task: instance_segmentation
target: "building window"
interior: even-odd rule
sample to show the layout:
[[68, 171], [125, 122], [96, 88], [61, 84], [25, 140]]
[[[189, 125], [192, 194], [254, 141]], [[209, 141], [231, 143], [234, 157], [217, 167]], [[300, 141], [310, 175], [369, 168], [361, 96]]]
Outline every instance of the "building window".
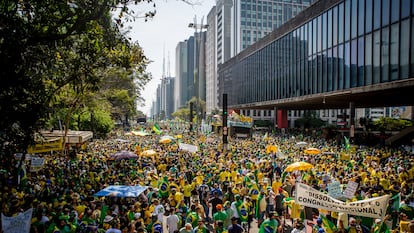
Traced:
[[338, 24], [337, 22], [338, 30], [338, 44], [342, 43], [344, 39], [344, 9], [344, 5], [342, 2], [339, 6], [338, 11]]
[[364, 37], [359, 37], [358, 40], [358, 62], [357, 68], [358, 66], [358, 86], [360, 87], [364, 85], [364, 55], [365, 51], [364, 42]]
[[[405, 79], [409, 77], [409, 56], [410, 40], [406, 39], [402, 39], [401, 41], [400, 50], [400, 75], [401, 79]], [[408, 19], [401, 21], [401, 38], [410, 38], [410, 28], [409, 19]]]
[[374, 30], [379, 29], [381, 25], [381, 0], [374, 0], [373, 11], [374, 13], [373, 18], [374, 26]]
[[357, 21], [358, 19], [358, 0], [352, 0], [351, 5], [351, 39], [352, 39], [357, 37], [358, 27]]
[[386, 27], [382, 29], [381, 39], [382, 37], [382, 39], [380, 43], [381, 45], [381, 82], [388, 82], [389, 80], [389, 64], [390, 54], [389, 50], [390, 46], [389, 39], [389, 27]]
[[[391, 25], [390, 40], [390, 51], [389, 49], [390, 57], [390, 68], [389, 66], [390, 72], [390, 79], [394, 81], [399, 79], [398, 71], [399, 69], [398, 61], [399, 59], [399, 40], [400, 36], [399, 29], [399, 23], [398, 23]], [[403, 38], [402, 36], [403, 40], [405, 40], [404, 36]]]
[[[373, 0], [359, 0], [363, 2], [365, 1], [365, 31], [368, 33], [372, 31], [372, 22], [373, 4]], [[363, 22], [364, 22], [364, 20], [360, 21]]]
[[373, 51], [372, 55], [373, 59], [373, 84], [377, 84], [380, 83], [380, 68], [381, 42], [380, 31], [378, 30], [374, 32], [373, 37]]
[[[390, 19], [390, 0], [382, 0], [382, 26], [386, 26], [389, 25]], [[393, 0], [394, 2], [396, 1], [394, 0]], [[395, 2], [399, 2], [399, 0], [398, 1]]]

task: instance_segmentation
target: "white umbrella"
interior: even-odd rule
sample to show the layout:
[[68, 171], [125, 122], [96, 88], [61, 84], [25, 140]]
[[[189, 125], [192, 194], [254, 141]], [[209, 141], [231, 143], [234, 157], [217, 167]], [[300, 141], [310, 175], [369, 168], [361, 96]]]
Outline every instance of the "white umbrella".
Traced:
[[297, 146], [301, 147], [304, 146], [308, 145], [308, 143], [303, 141], [299, 141], [301, 142], [297, 142], [296, 145]]

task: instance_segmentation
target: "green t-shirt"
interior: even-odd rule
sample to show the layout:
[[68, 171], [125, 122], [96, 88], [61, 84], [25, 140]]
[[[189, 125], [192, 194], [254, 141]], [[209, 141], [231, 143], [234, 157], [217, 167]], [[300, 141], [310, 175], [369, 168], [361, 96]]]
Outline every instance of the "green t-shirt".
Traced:
[[213, 217], [214, 221], [219, 221], [219, 220], [223, 221], [223, 223], [226, 221], [227, 217], [228, 216], [226, 212], [220, 211], [218, 212], [216, 212]]

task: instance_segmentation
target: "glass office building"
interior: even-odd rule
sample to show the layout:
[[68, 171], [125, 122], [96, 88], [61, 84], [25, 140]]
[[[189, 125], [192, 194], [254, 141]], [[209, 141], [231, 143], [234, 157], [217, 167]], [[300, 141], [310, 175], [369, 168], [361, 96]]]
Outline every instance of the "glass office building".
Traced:
[[414, 0], [320, 0], [272, 33], [219, 67], [219, 94], [228, 93], [228, 106], [241, 105], [332, 92], [408, 79], [414, 76]]

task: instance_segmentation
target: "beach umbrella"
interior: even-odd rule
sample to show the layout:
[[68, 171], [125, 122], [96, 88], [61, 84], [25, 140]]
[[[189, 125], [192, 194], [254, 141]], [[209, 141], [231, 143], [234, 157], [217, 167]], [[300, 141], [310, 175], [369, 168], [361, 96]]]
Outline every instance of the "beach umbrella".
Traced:
[[165, 135], [160, 138], [161, 139], [169, 139], [173, 140], [176, 139], [172, 136], [168, 135]]
[[309, 144], [307, 142], [301, 141], [299, 142], [298, 143], [297, 141], [296, 146], [301, 147], [306, 146]]
[[146, 150], [142, 152], [139, 154], [142, 156], [152, 156], [157, 154], [157, 152], [153, 150]]
[[109, 158], [110, 160], [114, 160], [131, 159], [135, 159], [139, 157], [134, 153], [129, 151], [121, 151], [119, 152], [118, 152], [112, 155], [111, 154]]
[[136, 136], [141, 136], [141, 137], [149, 135], [150, 134], [144, 131], [131, 131], [132, 134]]
[[321, 150], [316, 148], [308, 148], [304, 150], [305, 153], [309, 155], [316, 155], [321, 154]]
[[161, 138], [159, 141], [159, 143], [166, 144], [168, 144], [172, 142], [172, 139], [168, 138]]
[[302, 171], [312, 169], [314, 166], [312, 164], [305, 162], [294, 162], [286, 167], [285, 170], [287, 172], [298, 171]]

